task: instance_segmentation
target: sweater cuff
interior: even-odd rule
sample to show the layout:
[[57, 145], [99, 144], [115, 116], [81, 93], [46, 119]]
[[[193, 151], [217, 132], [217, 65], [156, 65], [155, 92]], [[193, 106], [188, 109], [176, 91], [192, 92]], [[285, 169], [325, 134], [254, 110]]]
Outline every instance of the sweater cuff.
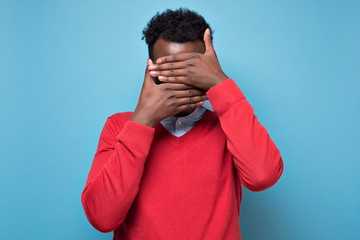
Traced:
[[139, 123], [128, 120], [125, 124], [121, 132], [117, 135], [116, 139], [123, 144], [128, 147], [131, 146], [131, 149], [144, 153], [148, 153], [150, 149], [151, 144], [153, 140], [154, 136], [155, 129], [141, 124]]
[[228, 78], [228, 79], [207, 91], [207, 96], [215, 112], [219, 115], [221, 115], [228, 110], [229, 107], [233, 104], [245, 98], [244, 94], [242, 92], [236, 84], [231, 78]]

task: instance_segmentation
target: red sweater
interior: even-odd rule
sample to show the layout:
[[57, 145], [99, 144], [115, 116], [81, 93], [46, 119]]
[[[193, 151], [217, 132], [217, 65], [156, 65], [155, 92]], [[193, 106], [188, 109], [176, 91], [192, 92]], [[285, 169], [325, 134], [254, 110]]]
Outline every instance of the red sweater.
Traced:
[[276, 183], [283, 171], [283, 163], [278, 149], [254, 114], [253, 109], [232, 79], [229, 79], [206, 92], [215, 112], [208, 111], [205, 115], [191, 130], [181, 137], [171, 136], [160, 123], [151, 128], [129, 120], [131, 112], [111, 115], [107, 120], [101, 134], [98, 147], [81, 199], [87, 218], [94, 227], [102, 232], [114, 231], [114, 239], [149, 240], [175, 239], [200, 240], [228, 240], [241, 239], [239, 223], [241, 196], [241, 185], [253, 191], [260, 191], [268, 188]]

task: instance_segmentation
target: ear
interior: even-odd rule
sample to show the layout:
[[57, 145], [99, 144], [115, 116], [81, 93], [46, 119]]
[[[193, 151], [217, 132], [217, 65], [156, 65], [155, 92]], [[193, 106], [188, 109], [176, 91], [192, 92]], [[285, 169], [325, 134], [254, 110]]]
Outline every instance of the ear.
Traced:
[[205, 44], [205, 54], [208, 53], [215, 53], [215, 52], [212, 42], [210, 30], [211, 29], [207, 28], [204, 33], [203, 39]]

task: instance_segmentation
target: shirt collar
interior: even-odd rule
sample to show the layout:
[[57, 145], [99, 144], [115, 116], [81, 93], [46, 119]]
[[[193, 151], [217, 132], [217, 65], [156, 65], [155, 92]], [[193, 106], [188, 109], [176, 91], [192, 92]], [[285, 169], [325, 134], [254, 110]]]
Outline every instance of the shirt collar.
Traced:
[[197, 108], [191, 113], [188, 115], [183, 117], [171, 116], [161, 121], [161, 123], [163, 123], [176, 122], [179, 118], [183, 124], [190, 124], [198, 121], [202, 118], [206, 111], [207, 110], [213, 111], [213, 109], [209, 101], [210, 100], [206, 100], [203, 105]]
[[213, 112], [214, 111], [211, 104], [209, 100], [206, 100], [203, 105], [202, 107], [203, 107]]

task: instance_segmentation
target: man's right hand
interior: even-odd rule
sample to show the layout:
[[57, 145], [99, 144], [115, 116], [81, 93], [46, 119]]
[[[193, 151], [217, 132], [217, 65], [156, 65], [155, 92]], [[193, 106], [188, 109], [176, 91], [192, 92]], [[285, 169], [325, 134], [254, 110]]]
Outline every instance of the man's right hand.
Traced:
[[149, 58], [145, 72], [144, 81], [137, 106], [132, 115], [130, 120], [150, 127], [154, 127], [156, 123], [170, 116], [172, 116], [184, 111], [189, 112], [202, 105], [206, 99], [206, 93], [192, 86], [180, 83], [169, 83], [155, 84], [149, 72], [148, 66], [153, 63]]

